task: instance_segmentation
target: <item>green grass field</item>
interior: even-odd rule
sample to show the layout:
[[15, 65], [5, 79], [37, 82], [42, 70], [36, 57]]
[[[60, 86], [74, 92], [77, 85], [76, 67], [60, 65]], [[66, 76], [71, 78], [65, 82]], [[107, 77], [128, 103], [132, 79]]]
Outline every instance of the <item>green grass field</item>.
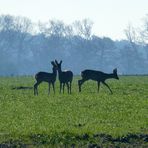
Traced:
[[65, 89], [65, 94], [59, 94], [59, 81], [56, 82], [56, 94], [54, 95], [51, 87], [51, 95], [48, 97], [48, 84], [42, 83], [39, 87], [39, 96], [33, 96], [33, 89], [12, 89], [21, 86], [32, 87], [35, 81], [33, 77], [1, 77], [0, 81], [0, 146], [6, 146], [4, 145], [23, 147], [21, 146], [32, 147], [76, 147], [102, 147], [115, 147], [113, 146], [122, 147], [148, 147], [148, 76], [121, 76], [119, 81], [114, 79], [106, 81], [113, 91], [113, 96], [105, 86], [101, 85], [99, 94], [97, 91], [97, 84], [93, 81], [86, 82], [82, 87], [82, 91], [80, 94], [78, 91], [77, 81], [79, 77], [74, 78], [71, 95], [67, 95], [67, 89]]

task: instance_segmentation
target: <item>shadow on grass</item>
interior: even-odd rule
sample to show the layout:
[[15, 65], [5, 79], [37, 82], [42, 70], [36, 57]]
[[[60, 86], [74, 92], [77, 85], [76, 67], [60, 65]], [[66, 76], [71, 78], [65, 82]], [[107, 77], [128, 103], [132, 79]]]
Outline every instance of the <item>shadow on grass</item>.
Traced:
[[33, 89], [33, 87], [30, 87], [20, 86], [18, 87], [13, 87], [10, 89], [15, 90], [19, 90], [23, 89], [24, 90], [29, 89]]
[[125, 136], [114, 138], [110, 135], [104, 134], [96, 134], [92, 135], [86, 134], [80, 135], [76, 135], [64, 132], [56, 134], [55, 134], [51, 136], [42, 134], [38, 134], [29, 136], [29, 139], [27, 143], [22, 140], [11, 140], [0, 144], [0, 148], [19, 147], [23, 148], [32, 147], [48, 147], [46, 146], [55, 147], [73, 147], [71, 148], [78, 147], [99, 148], [102, 147], [147, 147], [148, 145], [148, 135], [146, 134], [129, 134]]

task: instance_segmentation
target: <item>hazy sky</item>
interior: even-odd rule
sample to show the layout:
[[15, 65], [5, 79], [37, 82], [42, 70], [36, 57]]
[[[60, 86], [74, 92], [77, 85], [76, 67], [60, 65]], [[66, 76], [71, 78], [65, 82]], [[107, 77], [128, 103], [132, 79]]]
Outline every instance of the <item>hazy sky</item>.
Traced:
[[18, 15], [23, 16], [30, 18], [33, 22], [38, 22], [40, 19], [40, 21], [45, 22], [49, 20], [50, 19], [57, 19], [62, 20], [67, 24], [71, 23], [76, 20], [81, 20], [85, 18], [89, 18], [90, 19], [94, 22], [93, 31], [96, 35], [101, 36], [107, 36], [112, 38], [113, 39], [118, 39], [125, 38], [124, 31], [123, 31], [127, 26], [131, 22], [134, 26], [138, 26], [142, 21], [142, 17], [143, 19], [147, 13], [148, 15], [148, 0], [0, 0], [0, 15], [3, 14], [8, 14], [18, 16]]

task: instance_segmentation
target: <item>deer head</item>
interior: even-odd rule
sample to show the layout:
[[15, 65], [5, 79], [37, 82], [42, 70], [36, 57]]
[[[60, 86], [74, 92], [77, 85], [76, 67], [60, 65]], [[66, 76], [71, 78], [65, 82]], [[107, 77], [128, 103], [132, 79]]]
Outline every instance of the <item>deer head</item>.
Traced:
[[57, 70], [58, 69], [57, 66], [54, 61], [51, 61], [51, 63], [53, 67], [54, 70]]
[[115, 77], [114, 78], [119, 80], [119, 78], [117, 74], [117, 69], [116, 67], [113, 71], [113, 73]]
[[57, 62], [59, 61], [55, 60], [56, 66], [57, 64], [57, 69], [60, 70], [61, 70], [62, 59], [59, 63]]

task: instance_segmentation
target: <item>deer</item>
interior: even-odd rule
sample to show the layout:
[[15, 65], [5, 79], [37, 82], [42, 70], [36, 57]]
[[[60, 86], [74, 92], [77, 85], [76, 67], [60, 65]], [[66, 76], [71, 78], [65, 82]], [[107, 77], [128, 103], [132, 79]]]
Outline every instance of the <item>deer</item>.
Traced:
[[53, 65], [52, 69], [52, 73], [43, 72], [39, 72], [35, 75], [36, 83], [34, 85], [34, 95], [38, 95], [38, 85], [42, 82], [47, 82], [49, 86], [48, 91], [48, 96], [50, 93], [50, 85], [52, 84], [54, 95], [55, 93], [55, 83], [57, 75], [57, 66], [54, 61], [51, 61], [52, 67]]
[[59, 64], [57, 60], [55, 60], [56, 66], [57, 64], [58, 75], [60, 83], [60, 94], [61, 92], [62, 87], [63, 89], [63, 95], [64, 93], [64, 88], [66, 83], [67, 86], [68, 94], [71, 94], [71, 88], [73, 77], [73, 72], [71, 71], [66, 71], [68, 70], [62, 71], [61, 68], [62, 61], [59, 62]]
[[119, 78], [117, 74], [117, 68], [115, 68], [114, 70], [113, 68], [113, 73], [110, 73], [110, 74], [99, 71], [93, 70], [85, 70], [81, 72], [81, 75], [82, 79], [80, 80], [78, 80], [79, 92], [81, 92], [81, 87], [84, 82], [88, 80], [92, 80], [97, 81], [98, 88], [98, 92], [99, 92], [100, 84], [100, 82], [106, 86], [109, 90], [112, 95], [113, 93], [109, 86], [105, 81], [108, 79], [114, 78], [115, 79], [119, 80]]

